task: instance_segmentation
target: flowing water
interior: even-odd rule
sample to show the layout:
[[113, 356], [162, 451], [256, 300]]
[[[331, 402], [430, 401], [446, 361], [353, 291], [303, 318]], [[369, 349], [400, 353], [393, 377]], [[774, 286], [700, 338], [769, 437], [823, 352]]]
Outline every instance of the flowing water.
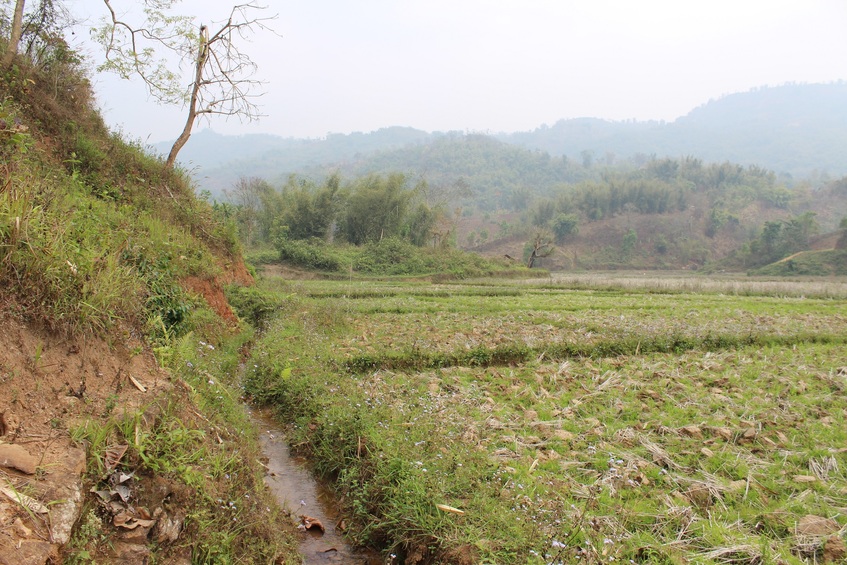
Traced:
[[300, 532], [300, 550], [305, 564], [335, 564], [378, 565], [382, 563], [376, 552], [355, 548], [345, 540], [338, 526], [341, 519], [338, 507], [331, 492], [316, 481], [303, 459], [292, 455], [280, 427], [269, 414], [253, 409], [251, 416], [259, 429], [262, 451], [268, 460], [265, 481], [281, 506], [289, 511], [295, 518], [309, 517], [307, 525], [316, 520], [323, 526], [323, 530], [314, 526]]

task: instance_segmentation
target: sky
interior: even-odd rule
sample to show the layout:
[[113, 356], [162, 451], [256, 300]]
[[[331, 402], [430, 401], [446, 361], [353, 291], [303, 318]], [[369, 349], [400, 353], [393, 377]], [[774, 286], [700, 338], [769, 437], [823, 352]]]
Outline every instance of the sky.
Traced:
[[[847, 2], [839, 0], [260, 0], [275, 33], [260, 32], [244, 41], [241, 47], [258, 65], [257, 78], [263, 81], [259, 121], [215, 118], [197, 125], [224, 134], [267, 133], [288, 137], [319, 138], [331, 133], [368, 132], [391, 126], [406, 126], [431, 131], [508, 132], [531, 130], [566, 118], [593, 117], [611, 120], [673, 120], [714, 98], [759, 87], [793, 83], [830, 82], [847, 79]], [[93, 72], [91, 77], [103, 115], [110, 126], [131, 138], [150, 143], [175, 139], [185, 123], [185, 108], [153, 103], [140, 81], [125, 81], [113, 75]], [[88, 40], [88, 30], [105, 12], [102, 0], [66, 0], [69, 10], [83, 20], [71, 41], [95, 63], [103, 56]], [[233, 3], [219, 0], [183, 0], [173, 9], [211, 27], [227, 18]], [[111, 0], [118, 13], [127, 12], [138, 0]]]

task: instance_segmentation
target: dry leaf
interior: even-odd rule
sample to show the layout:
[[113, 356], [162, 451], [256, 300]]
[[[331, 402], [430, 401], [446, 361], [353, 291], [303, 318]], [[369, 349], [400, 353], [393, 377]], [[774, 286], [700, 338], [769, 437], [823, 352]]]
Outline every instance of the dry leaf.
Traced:
[[139, 391], [144, 392], [142, 393], [147, 392], [147, 389], [141, 382], [131, 375], [129, 375], [129, 378], [132, 383]]
[[311, 530], [313, 529], [318, 530], [323, 533], [325, 529], [321, 521], [316, 518], [310, 517], [305, 515], [301, 515], [301, 522], [303, 529], [307, 530]]
[[12, 485], [4, 481], [0, 487], [0, 491], [12, 500], [30, 511], [40, 514], [44, 514], [48, 513], [47, 507], [35, 499], [19, 492], [12, 487]]
[[435, 504], [436, 508], [445, 512], [454, 513], [460, 515], [464, 515], [465, 513], [463, 510], [450, 506], [442, 504]]
[[107, 448], [104, 455], [104, 462], [107, 472], [115, 469], [126, 452], [128, 448], [128, 445], [118, 445]]

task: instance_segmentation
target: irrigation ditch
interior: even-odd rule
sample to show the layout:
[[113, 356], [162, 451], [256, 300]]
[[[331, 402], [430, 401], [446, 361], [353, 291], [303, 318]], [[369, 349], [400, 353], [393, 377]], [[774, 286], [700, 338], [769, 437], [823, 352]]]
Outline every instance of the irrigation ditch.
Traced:
[[266, 459], [265, 483], [281, 506], [293, 517], [299, 520], [299, 550], [305, 565], [334, 564], [355, 565], [376, 565], [384, 563], [376, 551], [351, 545], [344, 537], [345, 522], [338, 502], [331, 490], [317, 480], [309, 468], [306, 460], [291, 453], [284, 431], [274, 418], [270, 410], [250, 408], [251, 419], [259, 430], [259, 439], [262, 452]]

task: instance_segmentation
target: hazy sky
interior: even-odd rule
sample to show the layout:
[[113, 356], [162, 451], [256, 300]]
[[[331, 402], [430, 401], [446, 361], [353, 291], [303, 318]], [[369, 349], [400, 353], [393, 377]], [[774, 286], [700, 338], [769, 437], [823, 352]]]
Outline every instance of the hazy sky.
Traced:
[[[374, 0], [264, 0], [268, 14], [279, 14], [272, 26], [280, 36], [261, 32], [243, 47], [260, 66], [258, 77], [267, 82], [260, 104], [265, 117], [251, 123], [215, 119], [207, 126], [220, 133], [271, 133], [287, 137], [321, 137], [329, 133], [369, 132], [386, 126], [409, 126], [429, 131], [463, 130], [495, 132], [529, 130], [561, 119], [590, 116], [614, 120], [673, 120], [712, 98], [761, 86], [797, 82], [830, 82], [847, 78], [847, 2], [840, 0]], [[183, 110], [148, 102], [142, 84], [100, 74], [92, 77], [107, 122], [132, 137], [151, 142], [176, 138], [184, 123]], [[180, 12], [198, 15], [198, 23], [225, 20], [233, 3], [216, 0], [186, 0], [178, 5]], [[103, 14], [101, 0], [68, 0], [69, 9], [80, 14]], [[138, 0], [112, 0], [115, 7], [135, 5]]]

